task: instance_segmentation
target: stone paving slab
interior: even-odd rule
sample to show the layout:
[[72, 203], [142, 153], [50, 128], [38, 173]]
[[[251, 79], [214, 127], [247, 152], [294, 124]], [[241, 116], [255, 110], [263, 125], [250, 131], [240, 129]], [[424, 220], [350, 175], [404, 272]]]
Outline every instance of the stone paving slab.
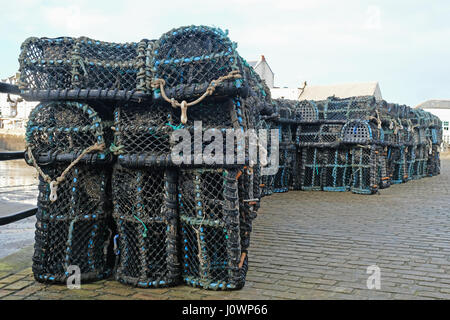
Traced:
[[[413, 181], [383, 190], [377, 195], [370, 196], [347, 193], [294, 191], [265, 198], [255, 224], [249, 256], [249, 269], [246, 286], [241, 291], [227, 292], [206, 291], [182, 285], [173, 288], [157, 289], [139, 289], [123, 285], [110, 279], [82, 285], [81, 290], [69, 290], [63, 285], [45, 285], [35, 282], [30, 270], [32, 247], [28, 247], [17, 253], [0, 260], [0, 299], [151, 299], [348, 299], [450, 299], [450, 159], [442, 160], [442, 172], [440, 176]], [[369, 290], [366, 283], [368, 277], [367, 266], [377, 265], [381, 271], [380, 289]]]

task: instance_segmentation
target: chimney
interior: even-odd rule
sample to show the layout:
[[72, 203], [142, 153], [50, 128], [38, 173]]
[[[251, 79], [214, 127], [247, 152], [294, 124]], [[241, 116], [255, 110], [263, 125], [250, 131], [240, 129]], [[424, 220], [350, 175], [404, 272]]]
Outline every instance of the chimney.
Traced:
[[265, 56], [263, 55], [261, 55], [261, 61], [265, 61]]

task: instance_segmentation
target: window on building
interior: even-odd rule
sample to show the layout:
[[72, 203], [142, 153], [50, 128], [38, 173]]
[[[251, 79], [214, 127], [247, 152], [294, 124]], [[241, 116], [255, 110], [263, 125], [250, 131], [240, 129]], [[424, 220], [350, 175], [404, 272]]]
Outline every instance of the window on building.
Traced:
[[449, 129], [449, 122], [448, 121], [444, 121], [443, 124], [443, 129], [446, 131], [450, 130]]

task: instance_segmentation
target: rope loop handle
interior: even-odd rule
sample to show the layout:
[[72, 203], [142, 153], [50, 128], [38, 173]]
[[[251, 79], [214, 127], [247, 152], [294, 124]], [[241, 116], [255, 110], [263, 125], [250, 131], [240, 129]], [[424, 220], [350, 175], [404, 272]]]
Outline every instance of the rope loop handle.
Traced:
[[54, 203], [57, 199], [57, 193], [58, 185], [64, 181], [67, 173], [87, 154], [94, 151], [102, 151], [106, 148], [104, 143], [100, 144], [97, 143], [83, 150], [83, 152], [73, 161], [69, 165], [57, 178], [53, 179], [48, 175], [44, 173], [37, 163], [35, 159], [30, 146], [27, 146], [27, 152], [29, 159], [31, 159], [33, 165], [38, 172], [40, 176], [42, 176], [45, 182], [49, 183], [50, 187], [50, 193], [49, 200]]
[[154, 89], [160, 89], [162, 98], [173, 106], [174, 108], [179, 107], [181, 108], [181, 121], [184, 125], [188, 120], [187, 115], [187, 108], [194, 105], [198, 104], [208, 96], [212, 95], [218, 85], [226, 80], [243, 78], [242, 77], [238, 70], [233, 70], [224, 76], [222, 76], [215, 80], [212, 80], [207, 88], [203, 94], [197, 99], [193, 101], [189, 102], [184, 100], [180, 102], [173, 98], [168, 98], [165, 92], [164, 87], [166, 83], [164, 79], [154, 79], [151, 83], [151, 87]]

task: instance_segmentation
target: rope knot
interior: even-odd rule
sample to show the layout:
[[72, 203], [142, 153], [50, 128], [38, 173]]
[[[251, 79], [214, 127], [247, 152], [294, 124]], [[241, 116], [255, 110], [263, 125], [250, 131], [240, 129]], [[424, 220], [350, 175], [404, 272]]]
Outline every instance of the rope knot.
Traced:
[[184, 100], [183, 100], [180, 105], [181, 111], [181, 120], [182, 124], [186, 124], [187, 120], [187, 111], [188, 103]]
[[222, 76], [215, 80], [212, 80], [202, 96], [191, 102], [182, 101], [181, 103], [172, 97], [173, 98], [168, 98], [164, 90], [165, 83], [164, 79], [155, 79], [149, 83], [153, 89], [160, 89], [162, 98], [167, 102], [171, 104], [174, 108], [179, 106], [182, 110], [181, 121], [184, 125], [187, 121], [187, 116], [186, 111], [188, 107], [195, 105], [199, 103], [208, 96], [212, 95], [215, 90], [215, 88], [225, 80], [242, 78], [242, 77], [238, 70], [233, 70], [226, 75]]
[[49, 183], [50, 187], [50, 192], [49, 199], [51, 202], [55, 202], [57, 199], [57, 194], [58, 182], [56, 181], [52, 181]]
[[170, 102], [172, 106], [172, 107], [176, 108], [177, 107], [179, 103], [177, 103], [177, 102], [173, 97], [172, 99], [171, 97]]
[[154, 80], [150, 82], [150, 86], [154, 89], [157, 89], [158, 87], [165, 86], [165, 80], [163, 79], [154, 79]]
[[50, 192], [49, 199], [52, 203], [57, 200], [57, 189], [59, 184], [64, 181], [67, 173], [87, 154], [93, 151], [101, 151], [105, 149], [105, 143], [99, 144], [97, 143], [83, 150], [81, 154], [73, 161], [69, 165], [61, 174], [60, 176], [53, 180], [45, 173], [43, 171], [39, 166], [35, 158], [29, 145], [27, 147], [27, 153], [29, 158], [32, 162], [33, 166], [35, 167], [38, 172], [50, 186]]

